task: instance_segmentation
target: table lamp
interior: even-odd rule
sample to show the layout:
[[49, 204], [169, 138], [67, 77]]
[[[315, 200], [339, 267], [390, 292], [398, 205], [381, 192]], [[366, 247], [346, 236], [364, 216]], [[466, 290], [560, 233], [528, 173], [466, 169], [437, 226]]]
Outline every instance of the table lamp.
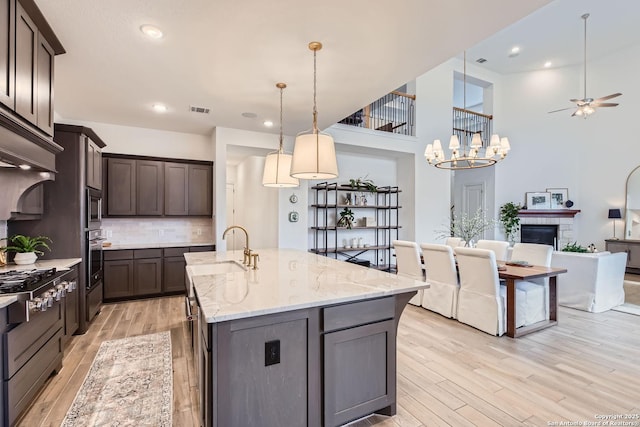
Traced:
[[613, 240], [619, 240], [616, 236], [615, 227], [616, 219], [620, 219], [622, 218], [620, 209], [609, 209], [608, 216], [608, 218], [613, 220]]

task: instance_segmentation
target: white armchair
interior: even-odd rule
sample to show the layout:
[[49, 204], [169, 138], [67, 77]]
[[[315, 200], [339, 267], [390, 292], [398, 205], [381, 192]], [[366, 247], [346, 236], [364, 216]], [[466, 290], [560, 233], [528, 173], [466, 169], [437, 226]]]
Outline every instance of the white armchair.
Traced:
[[568, 273], [557, 275], [557, 282], [558, 304], [565, 306], [591, 312], [602, 312], [624, 303], [625, 296], [623, 286], [627, 255], [625, 252], [616, 253], [604, 252], [595, 253], [553, 252], [551, 266], [556, 267], [566, 268]]
[[458, 237], [447, 237], [444, 243], [452, 248], [460, 247], [464, 247], [466, 245], [466, 241], [462, 240], [462, 238]]
[[456, 318], [457, 303], [457, 299], [460, 286], [458, 282], [456, 266], [452, 248], [448, 245], [434, 244], [420, 244], [423, 255], [427, 281], [430, 285], [430, 288], [425, 290], [422, 297], [422, 307], [450, 318]]
[[[418, 280], [424, 280], [422, 266], [418, 244], [410, 241], [394, 240], [392, 243], [395, 250], [397, 267], [397, 274], [412, 278]], [[422, 289], [408, 302], [413, 305], [420, 306], [422, 302], [423, 293]]]

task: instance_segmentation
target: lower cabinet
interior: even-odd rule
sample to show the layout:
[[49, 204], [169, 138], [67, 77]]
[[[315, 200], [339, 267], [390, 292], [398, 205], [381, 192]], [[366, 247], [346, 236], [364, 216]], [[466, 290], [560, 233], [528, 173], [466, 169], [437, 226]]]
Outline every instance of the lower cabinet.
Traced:
[[202, 246], [124, 250], [112, 250], [104, 251], [104, 300], [119, 300], [138, 297], [180, 294], [186, 292], [185, 261], [183, 254], [187, 252], [208, 251], [213, 251], [215, 246]]
[[65, 278], [67, 290], [66, 291], [64, 301], [64, 330], [63, 343], [65, 344], [78, 329], [79, 327], [80, 315], [79, 302], [78, 279], [78, 271], [77, 266], [72, 268], [72, 272], [67, 276]]
[[392, 415], [396, 414], [396, 334], [398, 322], [403, 309], [415, 291], [394, 296], [329, 306], [312, 308], [216, 323], [207, 323], [203, 315], [199, 315], [200, 329], [197, 352], [201, 425], [205, 427], [276, 426], [339, 426], [373, 413]]

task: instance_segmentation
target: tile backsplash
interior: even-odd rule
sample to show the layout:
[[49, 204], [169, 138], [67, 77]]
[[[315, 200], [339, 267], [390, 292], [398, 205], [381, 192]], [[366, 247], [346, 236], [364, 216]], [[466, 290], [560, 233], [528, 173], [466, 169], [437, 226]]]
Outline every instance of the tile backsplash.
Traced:
[[103, 234], [107, 241], [116, 245], [121, 244], [154, 243], [209, 243], [214, 241], [213, 232], [213, 220], [209, 218], [125, 218], [121, 219], [103, 218], [102, 223]]

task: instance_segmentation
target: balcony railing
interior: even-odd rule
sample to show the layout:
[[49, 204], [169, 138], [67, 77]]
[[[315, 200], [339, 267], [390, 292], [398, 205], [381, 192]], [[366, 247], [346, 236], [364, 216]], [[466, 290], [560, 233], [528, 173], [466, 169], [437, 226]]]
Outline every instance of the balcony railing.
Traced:
[[339, 123], [360, 127], [399, 134], [415, 136], [415, 102], [416, 96], [396, 91], [393, 91], [369, 105], [340, 121]]
[[471, 140], [475, 133], [479, 133], [483, 142], [483, 147], [488, 147], [492, 133], [492, 115], [488, 115], [456, 107], [453, 107], [453, 134], [458, 136], [460, 143], [470, 146]]

